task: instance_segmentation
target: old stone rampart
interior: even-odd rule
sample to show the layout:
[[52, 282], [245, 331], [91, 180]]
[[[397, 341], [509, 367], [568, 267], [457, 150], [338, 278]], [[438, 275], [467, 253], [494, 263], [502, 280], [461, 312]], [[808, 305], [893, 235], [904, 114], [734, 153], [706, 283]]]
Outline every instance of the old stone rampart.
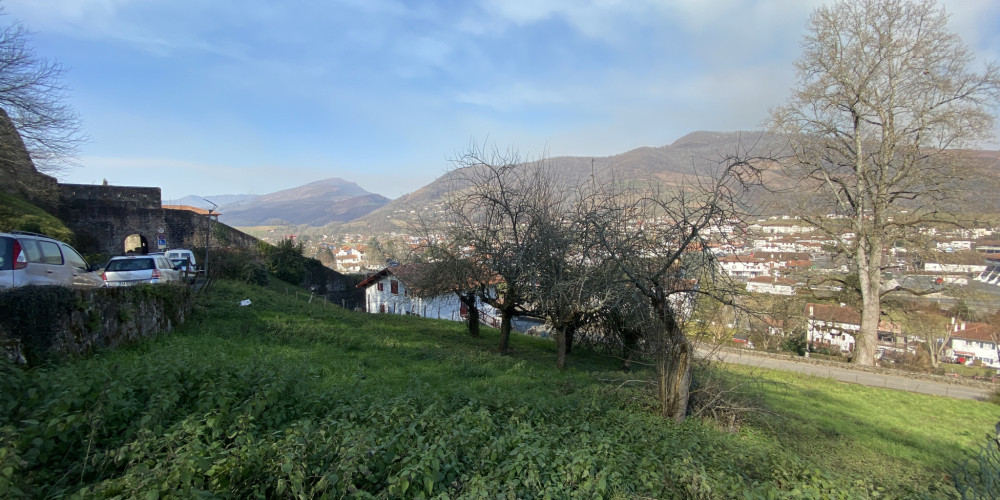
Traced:
[[60, 205], [59, 216], [77, 236], [77, 246], [80, 251], [87, 254], [119, 255], [124, 252], [125, 239], [131, 235], [138, 235], [148, 243], [148, 251], [158, 250], [157, 241], [164, 240], [166, 248], [204, 248], [206, 241], [206, 232], [211, 223], [211, 237], [209, 244], [213, 247], [257, 248], [258, 240], [250, 235], [220, 223], [213, 218], [210, 223], [208, 216], [187, 210], [165, 209], [161, 207], [161, 193], [159, 188], [68, 184], [60, 184]]

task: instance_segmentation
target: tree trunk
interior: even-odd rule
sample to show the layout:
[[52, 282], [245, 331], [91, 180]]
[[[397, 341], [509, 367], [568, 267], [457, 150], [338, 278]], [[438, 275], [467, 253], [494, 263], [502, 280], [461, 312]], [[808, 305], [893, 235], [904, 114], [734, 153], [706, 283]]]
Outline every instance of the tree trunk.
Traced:
[[565, 345], [566, 343], [565, 353], [568, 355], [572, 353], [572, 348], [575, 335], [576, 325], [572, 324], [565, 328]]
[[654, 302], [664, 328], [658, 334], [657, 345], [657, 374], [662, 416], [681, 423], [686, 415], [690, 392], [693, 349], [692, 344], [686, 339], [675, 318], [673, 310], [665, 300], [658, 303]]
[[881, 243], [869, 240], [867, 248], [860, 245], [857, 257], [859, 284], [861, 289], [862, 305], [860, 330], [855, 337], [856, 341], [852, 356], [852, 363], [864, 366], [873, 366], [875, 362], [875, 353], [878, 339], [877, 335], [881, 309], [880, 290]]
[[503, 308], [505, 309], [501, 309], [501, 324], [500, 329], [499, 352], [502, 354], [507, 354], [509, 350], [509, 340], [512, 327], [512, 323], [513, 309]]
[[685, 338], [681, 337], [669, 343], [659, 356], [658, 377], [662, 416], [669, 418], [677, 422], [682, 422], [686, 415], [688, 404], [691, 381], [692, 357], [692, 346]]
[[468, 310], [467, 327], [469, 335], [478, 338], [480, 331], [480, 316], [478, 308], [476, 304], [476, 295], [471, 292], [464, 296], [460, 295], [460, 300], [466, 305]]
[[630, 371], [638, 341], [638, 335], [637, 335], [630, 331], [623, 331], [622, 336], [623, 351], [622, 354], [622, 364], [621, 369], [626, 372]]
[[567, 355], [568, 353], [568, 333], [564, 328], [559, 328], [554, 331], [557, 349], [557, 368], [561, 371], [565, 369]]

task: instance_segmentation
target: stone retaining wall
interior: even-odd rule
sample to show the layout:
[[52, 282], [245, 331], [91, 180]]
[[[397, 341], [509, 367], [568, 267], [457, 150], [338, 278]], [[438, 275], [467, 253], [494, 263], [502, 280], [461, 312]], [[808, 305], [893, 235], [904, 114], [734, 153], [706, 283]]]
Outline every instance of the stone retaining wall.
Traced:
[[5, 311], [0, 317], [0, 354], [20, 364], [36, 365], [47, 360], [86, 356], [100, 349], [114, 348], [140, 339], [171, 331], [176, 326], [182, 324], [189, 314], [193, 303], [193, 293], [190, 287], [175, 285], [149, 285], [129, 288], [105, 288], [78, 290], [55, 286], [31, 286], [0, 292], [0, 310]]

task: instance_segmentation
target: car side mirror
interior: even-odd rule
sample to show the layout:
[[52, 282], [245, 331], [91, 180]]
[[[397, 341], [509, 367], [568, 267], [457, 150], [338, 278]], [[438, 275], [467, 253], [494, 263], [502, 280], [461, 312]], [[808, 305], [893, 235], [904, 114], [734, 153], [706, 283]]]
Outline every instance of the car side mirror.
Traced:
[[183, 269], [184, 268], [180, 265], [175, 265], [173, 268], [174, 270], [179, 271]]

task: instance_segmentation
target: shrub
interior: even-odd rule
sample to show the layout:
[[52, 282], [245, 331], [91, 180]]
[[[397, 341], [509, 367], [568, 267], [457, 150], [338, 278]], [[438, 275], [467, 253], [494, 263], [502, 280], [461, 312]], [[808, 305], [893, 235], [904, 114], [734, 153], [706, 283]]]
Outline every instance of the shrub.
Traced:
[[795, 353], [800, 356], [804, 356], [807, 348], [807, 343], [804, 335], [796, 334], [788, 337], [780, 343], [780, 348], [786, 351]]
[[285, 239], [272, 249], [268, 258], [268, 267], [271, 273], [277, 278], [292, 284], [298, 285], [302, 283], [306, 275], [306, 271], [305, 260], [303, 256], [303, 247], [301, 243], [297, 244], [291, 239]]
[[242, 281], [247, 284], [259, 286], [268, 286], [270, 283], [270, 276], [265, 265], [261, 262], [257, 261], [250, 261], [244, 267]]
[[237, 281], [244, 281], [248, 267], [256, 264], [263, 266], [257, 253], [242, 249], [237, 249], [223, 248], [211, 253], [209, 265], [209, 274], [211, 279], [231, 279]]

